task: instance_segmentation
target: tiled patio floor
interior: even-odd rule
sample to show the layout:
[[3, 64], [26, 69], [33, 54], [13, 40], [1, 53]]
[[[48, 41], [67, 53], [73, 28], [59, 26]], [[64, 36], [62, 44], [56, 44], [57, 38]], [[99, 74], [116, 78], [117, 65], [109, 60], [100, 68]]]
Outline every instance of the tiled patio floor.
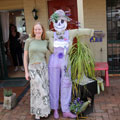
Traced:
[[[110, 87], [105, 87], [105, 91], [100, 94], [101, 95], [96, 95], [95, 97], [94, 112], [88, 115], [88, 118], [85, 120], [120, 120], [120, 77], [110, 77]], [[0, 105], [0, 120], [34, 120], [34, 117], [29, 114], [29, 90], [19, 103], [13, 110], [4, 110], [2, 107], [2, 105]], [[54, 120], [53, 115], [53, 113], [51, 113], [51, 115], [47, 118], [42, 118], [42, 120]], [[72, 119], [68, 119], [62, 118], [62, 113], [60, 116], [60, 120], [70, 120]]]

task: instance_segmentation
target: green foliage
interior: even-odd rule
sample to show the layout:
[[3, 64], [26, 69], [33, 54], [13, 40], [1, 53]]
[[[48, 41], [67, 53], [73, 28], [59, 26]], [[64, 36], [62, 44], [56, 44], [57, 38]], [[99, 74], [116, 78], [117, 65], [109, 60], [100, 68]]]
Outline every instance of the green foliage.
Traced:
[[71, 77], [73, 81], [74, 82], [77, 78], [77, 82], [78, 84], [80, 79], [81, 81], [81, 77], [82, 78], [84, 74], [88, 77], [93, 78], [91, 79], [95, 79], [95, 73], [94, 66], [95, 68], [94, 63], [94, 58], [93, 58], [91, 50], [89, 49], [87, 45], [81, 42], [80, 41], [80, 37], [77, 36], [77, 43], [74, 44], [71, 48], [69, 52], [70, 62], [70, 64], [68, 64], [68, 67], [72, 66], [71, 67]]
[[4, 89], [4, 93], [3, 91], [4, 96], [8, 97], [13, 95], [13, 93], [11, 89], [7, 90], [8, 89]]
[[57, 13], [53, 13], [50, 18], [50, 22], [51, 21], [55, 22], [55, 20], [58, 20], [59, 16]]
[[86, 110], [88, 106], [91, 102], [89, 101], [83, 102], [85, 101], [80, 100], [79, 96], [78, 98], [74, 99], [72, 103], [71, 101], [70, 107], [70, 110], [74, 113], [78, 115]]
[[[81, 42], [80, 41], [80, 37], [77, 36], [76, 39], [77, 37], [77, 43], [76, 43], [70, 48], [69, 55], [69, 59], [70, 59], [68, 63], [68, 70], [70, 66], [71, 68], [71, 78], [73, 82], [73, 87], [72, 91], [73, 95], [73, 99], [75, 96], [79, 96], [80, 91], [78, 90], [78, 86], [82, 79], [84, 75], [92, 79], [96, 80], [95, 75], [95, 71], [94, 67], [95, 69], [94, 59], [91, 51], [86, 44], [85, 44]], [[75, 91], [75, 95], [74, 93]]]
[[80, 110], [81, 106], [82, 107], [83, 102], [82, 100], [81, 102], [79, 97], [76, 99], [72, 102], [71, 101], [70, 107], [70, 111], [71, 111], [76, 114], [78, 114]]

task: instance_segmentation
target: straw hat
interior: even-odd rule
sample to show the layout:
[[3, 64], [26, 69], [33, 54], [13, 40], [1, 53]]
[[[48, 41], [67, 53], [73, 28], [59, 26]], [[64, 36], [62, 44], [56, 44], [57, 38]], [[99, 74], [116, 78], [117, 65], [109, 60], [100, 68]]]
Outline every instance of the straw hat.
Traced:
[[67, 17], [69, 16], [66, 16], [65, 12], [61, 9], [57, 10], [50, 16], [50, 22], [53, 21], [51, 22], [55, 22], [55, 20], [57, 20], [62, 19], [67, 21], [71, 21], [71, 18]]

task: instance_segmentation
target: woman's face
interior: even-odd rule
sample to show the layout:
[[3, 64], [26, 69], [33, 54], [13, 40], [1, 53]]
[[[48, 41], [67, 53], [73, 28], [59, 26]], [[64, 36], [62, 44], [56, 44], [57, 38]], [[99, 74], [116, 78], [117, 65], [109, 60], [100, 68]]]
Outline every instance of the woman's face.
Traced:
[[41, 26], [41, 25], [38, 24], [34, 26], [34, 31], [35, 37], [41, 38], [42, 32], [43, 34], [43, 30]]
[[15, 31], [15, 27], [13, 26], [11, 26], [11, 31]]

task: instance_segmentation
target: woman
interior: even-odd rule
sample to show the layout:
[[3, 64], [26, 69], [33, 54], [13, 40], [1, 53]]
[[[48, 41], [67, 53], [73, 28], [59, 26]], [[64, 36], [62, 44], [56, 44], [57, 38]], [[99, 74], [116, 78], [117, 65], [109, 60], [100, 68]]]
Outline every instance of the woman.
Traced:
[[32, 116], [33, 115], [35, 115], [35, 119], [38, 120], [41, 118], [39, 117], [47, 117], [50, 112], [49, 94], [49, 90], [48, 73], [48, 68], [46, 64], [46, 56], [48, 52], [47, 46], [48, 42], [45, 39], [45, 31], [43, 27], [40, 23], [36, 23], [33, 27], [32, 34], [31, 33], [31, 38], [27, 39], [25, 43], [24, 54], [24, 60], [25, 76], [26, 80], [30, 80], [31, 88], [31, 98], [30, 96], [31, 101], [30, 102], [31, 106], [30, 107]]
[[8, 50], [10, 50], [10, 52], [12, 57], [13, 63], [15, 67], [14, 71], [16, 71], [14, 72], [18, 71], [18, 66], [20, 66], [21, 71], [24, 71], [23, 65], [22, 52], [23, 51], [22, 48], [22, 43], [20, 43], [20, 40], [18, 38], [20, 37], [20, 33], [16, 31], [18, 30], [17, 29], [15, 25], [13, 24], [11, 24], [10, 27], [10, 31], [9, 40], [8, 45], [9, 43]]

